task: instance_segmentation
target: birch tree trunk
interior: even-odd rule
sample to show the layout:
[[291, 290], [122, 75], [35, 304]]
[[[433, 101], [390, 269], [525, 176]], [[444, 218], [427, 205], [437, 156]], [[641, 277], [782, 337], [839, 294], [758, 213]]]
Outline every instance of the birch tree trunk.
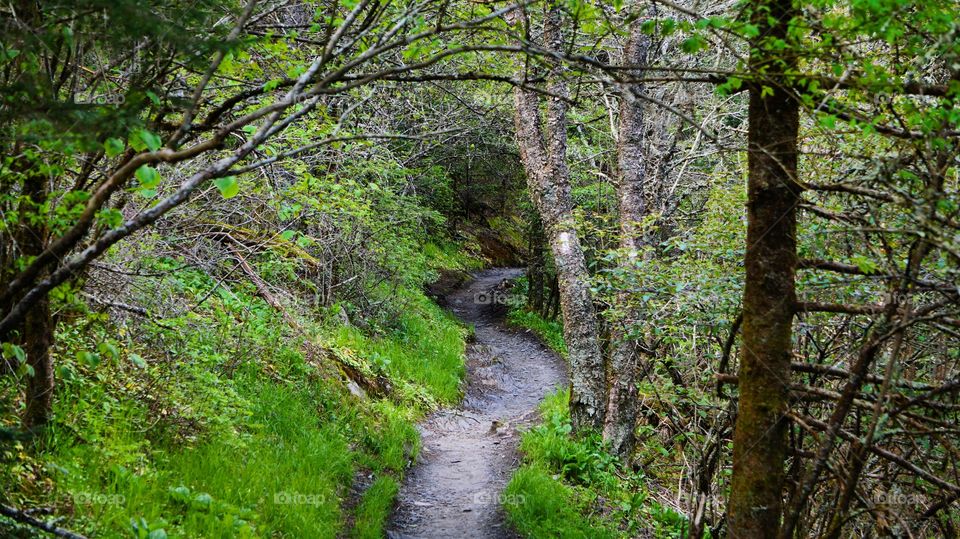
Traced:
[[[644, 86], [623, 84], [621, 88], [617, 149], [618, 167], [617, 186], [620, 238], [619, 246], [624, 255], [620, 258], [620, 271], [631, 271], [638, 260], [644, 241], [641, 223], [648, 213], [645, 197], [647, 180], [644, 147], [646, 129], [642, 103], [634, 93], [644, 91]], [[639, 366], [639, 349], [637, 341], [628, 335], [628, 327], [641, 317], [638, 309], [632, 306], [629, 289], [618, 292], [618, 302], [623, 310], [622, 319], [612, 321], [610, 332], [611, 339], [607, 378], [609, 390], [603, 437], [613, 453], [621, 457], [628, 457], [635, 445], [635, 433], [637, 410], [637, 386]], [[650, 40], [641, 30], [642, 19], [637, 19], [631, 23], [629, 38], [624, 48], [622, 65], [640, 68], [646, 64]], [[625, 73], [633, 74], [632, 70]]]
[[[795, 306], [796, 234], [796, 210], [799, 200], [799, 189], [796, 181], [797, 165], [798, 103], [779, 80], [759, 80], [749, 86], [748, 167], [748, 220], [742, 331], [742, 356], [739, 374], [739, 406], [734, 435], [733, 473], [728, 513], [731, 537], [775, 537], [780, 526], [786, 451], [786, 413], [788, 409], [788, 387], [791, 376], [792, 324]], [[773, 55], [764, 48], [770, 39], [786, 39], [788, 25], [794, 13], [791, 0], [772, 0], [753, 3], [755, 18], [761, 35], [751, 45], [751, 68], [755, 74], [769, 64]], [[777, 58], [791, 58], [781, 51]]]
[[[560, 66], [556, 63], [551, 70], [548, 91], [546, 134], [541, 126], [538, 94], [518, 86], [515, 90], [515, 116], [517, 140], [531, 196], [541, 218], [557, 269], [561, 312], [570, 368], [571, 388], [571, 418], [575, 430], [602, 429], [605, 404], [605, 385], [603, 359], [599, 339], [597, 315], [589, 285], [589, 274], [574, 221], [569, 172], [566, 163], [566, 104], [563, 98], [568, 94]], [[544, 34], [547, 47], [559, 50], [561, 45], [559, 8], [551, 7], [546, 16]], [[511, 13], [511, 23], [519, 19], [518, 9]]]

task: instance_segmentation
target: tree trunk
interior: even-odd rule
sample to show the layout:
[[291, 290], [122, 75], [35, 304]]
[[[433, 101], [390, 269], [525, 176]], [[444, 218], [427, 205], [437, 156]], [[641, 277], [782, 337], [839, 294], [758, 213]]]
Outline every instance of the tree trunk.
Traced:
[[[796, 209], [799, 199], [799, 188], [796, 181], [797, 161], [798, 106], [796, 99], [776, 79], [752, 82], [749, 91], [748, 164], [748, 221], [742, 332], [742, 357], [739, 374], [739, 407], [734, 436], [733, 473], [728, 513], [731, 537], [775, 537], [780, 526], [786, 450], [786, 421], [784, 415], [788, 408], [792, 322], [794, 316], [796, 253]], [[755, 74], [772, 60], [773, 53], [765, 51], [766, 38], [784, 38], [793, 10], [791, 0], [773, 0], [753, 5], [761, 38], [752, 44], [751, 64]], [[789, 58], [789, 52], [780, 52], [778, 58]]]
[[[643, 243], [641, 224], [648, 212], [645, 202], [646, 165], [644, 151], [644, 123], [643, 104], [634, 93], [644, 91], [643, 85], [625, 85], [621, 89], [620, 109], [617, 147], [618, 167], [617, 197], [618, 201], [621, 257], [619, 264], [622, 271], [632, 271], [638, 260]], [[618, 303], [623, 317], [612, 321], [610, 328], [611, 347], [607, 373], [609, 390], [603, 437], [612, 452], [622, 458], [628, 457], [634, 448], [637, 410], [637, 379], [639, 368], [639, 348], [635, 339], [628, 337], [629, 326], [640, 320], [640, 314], [630, 301], [630, 290], [621, 290], [618, 294]], [[637, 18], [631, 25], [629, 38], [624, 48], [622, 65], [640, 67], [646, 64], [650, 40], [641, 30], [642, 20]]]
[[546, 264], [544, 251], [545, 245], [545, 239], [543, 229], [539, 219], [532, 219], [529, 229], [527, 281], [528, 279], [527, 307], [531, 309], [538, 314], [543, 315], [544, 309], [544, 289]]
[[550, 320], [555, 320], [559, 314], [559, 291], [558, 280], [555, 275], [551, 275], [549, 279], [549, 298], [544, 313], [544, 317]]
[[50, 349], [53, 344], [55, 323], [50, 310], [49, 299], [44, 296], [26, 316], [23, 328], [23, 341], [28, 363], [33, 368], [33, 375], [28, 378], [26, 398], [26, 408], [23, 419], [24, 429], [33, 430], [46, 425], [52, 416], [52, 407], [55, 384], [54, 373]]
[[[27, 314], [20, 328], [20, 342], [27, 356], [27, 361], [34, 372], [27, 379], [26, 406], [23, 421], [24, 428], [33, 429], [44, 426], [51, 417], [54, 386], [54, 376], [50, 350], [53, 343], [55, 322], [51, 315], [49, 299], [44, 295]], [[19, 208], [20, 218], [16, 239], [21, 257], [32, 258], [43, 252], [46, 242], [46, 219], [42, 207], [47, 197], [47, 180], [45, 176], [36, 173], [37, 163], [23, 163], [23, 198]]]
[[[566, 164], [566, 104], [564, 100], [567, 90], [558, 65], [553, 68], [547, 88], [551, 94], [547, 107], [546, 138], [541, 127], [538, 94], [518, 86], [515, 90], [517, 140], [532, 199], [541, 217], [557, 270], [561, 311], [570, 367], [571, 389], [570, 406], [573, 426], [577, 431], [587, 429], [600, 430], [603, 426], [605, 385], [603, 361], [598, 334], [598, 323], [589, 284], [589, 273], [574, 222], [569, 173]], [[557, 7], [550, 7], [546, 17], [544, 34], [547, 46], [560, 50], [560, 14]], [[513, 10], [512, 17], [518, 17], [518, 10]]]

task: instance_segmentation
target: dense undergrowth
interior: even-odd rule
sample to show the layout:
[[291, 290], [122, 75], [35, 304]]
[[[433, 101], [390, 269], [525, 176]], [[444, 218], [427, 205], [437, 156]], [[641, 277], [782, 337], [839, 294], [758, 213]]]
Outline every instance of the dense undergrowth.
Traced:
[[[0, 470], [5, 502], [19, 507], [42, 507], [62, 518], [60, 526], [98, 537], [380, 537], [405, 467], [420, 448], [414, 422], [427, 410], [459, 399], [467, 330], [414, 287], [390, 290], [390, 305], [379, 320], [363, 320], [363, 328], [346, 321], [341, 306], [315, 310], [313, 317], [280, 313], [257, 295], [256, 287], [242, 281], [223, 286], [203, 272], [187, 268], [170, 272], [165, 280], [180, 301], [194, 306], [181, 316], [149, 322], [88, 311], [60, 324], [55, 355], [60, 385], [53, 423], [42, 435], [0, 447], [4, 464]], [[473, 262], [453, 250], [433, 245], [425, 250], [431, 265], [465, 267]], [[0, 392], [7, 410], [16, 408], [17, 392], [9, 377]], [[30, 537], [32, 531], [0, 520], [0, 536]], [[178, 260], [149, 261], [156, 271], [179, 267]], [[378, 381], [364, 389], [352, 379]], [[4, 417], [4, 424], [14, 425], [15, 417]]]
[[[599, 434], [573, 435], [569, 412], [569, 390], [561, 390], [547, 397], [540, 407], [541, 423], [524, 433], [521, 444], [523, 463], [513, 475], [502, 498], [509, 521], [524, 537], [591, 538], [632, 538], [637, 537], [682, 538], [687, 527], [687, 518], [673, 508], [660, 503], [649, 491], [651, 480], [642, 470], [634, 471], [606, 452]], [[519, 307], [508, 314], [511, 323], [532, 330], [562, 356], [566, 353], [559, 321], [547, 320]], [[652, 445], [639, 451], [656, 451], [663, 449]]]

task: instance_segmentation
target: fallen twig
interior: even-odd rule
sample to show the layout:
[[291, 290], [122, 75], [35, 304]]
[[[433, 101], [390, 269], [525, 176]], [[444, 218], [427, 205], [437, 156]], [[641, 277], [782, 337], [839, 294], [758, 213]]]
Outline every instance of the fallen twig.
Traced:
[[36, 518], [21, 510], [2, 504], [0, 504], [0, 514], [17, 521], [42, 530], [57, 536], [72, 539], [87, 539], [86, 536], [81, 535]]

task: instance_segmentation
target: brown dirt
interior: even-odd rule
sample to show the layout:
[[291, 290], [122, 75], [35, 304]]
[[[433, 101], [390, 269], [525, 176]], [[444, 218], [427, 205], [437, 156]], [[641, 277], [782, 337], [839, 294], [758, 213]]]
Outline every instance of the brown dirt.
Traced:
[[475, 326], [476, 339], [467, 349], [467, 386], [464, 399], [459, 408], [438, 411], [419, 425], [423, 446], [418, 463], [409, 471], [398, 496], [398, 504], [388, 526], [388, 538], [506, 538], [515, 536], [506, 523], [500, 504], [501, 494], [518, 462], [519, 429], [530, 425], [537, 418], [536, 407], [545, 395], [564, 383], [566, 376], [564, 363], [531, 333], [506, 327], [502, 318], [503, 309], [486, 301], [487, 293], [505, 280], [522, 274], [519, 269], [493, 269], [478, 273], [473, 281], [447, 296], [449, 307], [461, 319]]

